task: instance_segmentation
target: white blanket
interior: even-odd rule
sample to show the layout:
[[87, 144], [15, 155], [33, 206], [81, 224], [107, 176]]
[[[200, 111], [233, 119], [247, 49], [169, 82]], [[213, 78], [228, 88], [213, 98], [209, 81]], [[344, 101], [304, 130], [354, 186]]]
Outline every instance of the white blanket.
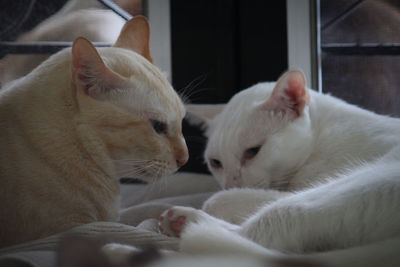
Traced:
[[121, 185], [121, 209], [119, 222], [97, 222], [79, 226], [72, 229], [64, 233], [60, 233], [52, 236], [0, 250], [0, 266], [26, 267], [30, 266], [39, 267], [47, 267], [56, 266], [56, 256], [57, 246], [60, 239], [66, 233], [80, 235], [78, 236], [105, 238], [110, 242], [126, 244], [137, 246], [152, 244], [164, 249], [176, 250], [178, 247], [178, 239], [165, 236], [159, 233], [157, 227], [157, 219], [163, 211], [174, 205], [188, 206], [198, 208], [200, 208], [202, 204], [211, 194], [220, 189], [213, 177], [206, 175], [190, 173], [179, 173], [161, 180], [153, 184], [147, 185]]

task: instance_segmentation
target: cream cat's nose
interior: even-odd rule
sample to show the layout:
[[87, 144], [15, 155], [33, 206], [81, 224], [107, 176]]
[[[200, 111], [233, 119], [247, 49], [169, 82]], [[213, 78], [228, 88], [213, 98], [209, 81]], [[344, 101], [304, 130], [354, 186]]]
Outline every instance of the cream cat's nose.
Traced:
[[189, 154], [187, 146], [185, 144], [185, 146], [181, 148], [179, 152], [175, 154], [177, 167], [179, 168], [186, 164], [189, 158]]
[[189, 154], [187, 146], [184, 138], [182, 136], [175, 139], [174, 140], [174, 154], [177, 166], [179, 168], [186, 164], [189, 158]]
[[187, 160], [176, 160], [177, 166], [180, 167], [181, 167], [186, 164]]
[[189, 156], [188, 157], [188, 153], [184, 153], [182, 156], [176, 159], [177, 167], [179, 168], [186, 164], [188, 160]]

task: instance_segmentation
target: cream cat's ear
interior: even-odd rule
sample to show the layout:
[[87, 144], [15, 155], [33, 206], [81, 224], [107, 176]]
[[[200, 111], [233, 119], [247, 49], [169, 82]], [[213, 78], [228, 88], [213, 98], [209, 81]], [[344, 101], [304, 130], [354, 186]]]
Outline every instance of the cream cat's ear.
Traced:
[[126, 48], [132, 50], [137, 53], [141, 55], [151, 62], [153, 62], [150, 52], [150, 26], [147, 20], [144, 16], [136, 16], [127, 22], [122, 29], [120, 34], [114, 46], [117, 47]]
[[301, 116], [304, 110], [305, 106], [309, 104], [310, 96], [306, 87], [306, 82], [305, 77], [302, 71], [298, 70], [291, 70], [282, 75], [277, 82], [269, 99], [263, 104], [263, 108], [269, 110], [279, 110], [284, 112], [284, 114], [289, 114], [294, 115], [295, 118]]
[[225, 104], [186, 104], [185, 107], [188, 114], [187, 116], [189, 123], [193, 124], [194, 125], [200, 125], [204, 127], [205, 128], [207, 128], [209, 120], [210, 121], [211, 120], [222, 111], [225, 106]]
[[121, 88], [124, 83], [124, 78], [106, 67], [96, 49], [90, 41], [82, 37], [78, 37], [74, 42], [72, 48], [72, 80], [77, 89], [94, 98], [99, 99], [103, 99], [106, 92], [107, 92], [112, 88]]

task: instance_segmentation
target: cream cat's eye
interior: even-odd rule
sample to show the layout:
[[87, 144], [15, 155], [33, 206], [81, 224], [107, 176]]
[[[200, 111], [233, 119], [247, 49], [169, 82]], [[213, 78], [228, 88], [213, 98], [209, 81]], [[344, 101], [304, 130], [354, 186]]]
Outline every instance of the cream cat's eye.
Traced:
[[257, 146], [250, 148], [246, 150], [245, 151], [243, 155], [243, 160], [248, 160], [253, 158], [257, 155], [261, 148], [261, 145]]
[[168, 133], [168, 128], [166, 123], [161, 122], [157, 120], [149, 120], [152, 127], [157, 134], [167, 135]]
[[212, 167], [216, 169], [222, 168], [222, 164], [219, 160], [215, 159], [209, 159], [209, 162]]

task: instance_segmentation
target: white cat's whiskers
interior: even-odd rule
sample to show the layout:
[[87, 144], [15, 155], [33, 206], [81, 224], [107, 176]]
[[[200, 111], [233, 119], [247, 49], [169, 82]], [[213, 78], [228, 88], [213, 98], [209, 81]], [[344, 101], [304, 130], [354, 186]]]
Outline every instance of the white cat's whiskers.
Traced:
[[269, 186], [269, 182], [265, 180], [260, 180], [260, 181], [256, 183], [251, 187], [260, 188], [267, 188], [265, 187]]
[[268, 189], [268, 188], [276, 190], [287, 190], [290, 184], [290, 179], [293, 177], [294, 173], [295, 172], [291, 172], [281, 177], [274, 179], [270, 181], [263, 178], [264, 179], [261, 179], [257, 182], [252, 185], [253, 188], [261, 188]]
[[270, 181], [270, 186], [268, 186], [272, 189], [279, 190], [287, 190], [290, 185], [290, 181], [291, 179], [294, 175], [295, 171], [294, 170], [287, 173], [287, 174], [283, 176], [278, 178], [279, 179], [274, 179]]
[[279, 190], [286, 190], [288, 187], [289, 183], [287, 179], [283, 178], [282, 180], [274, 180], [270, 182], [270, 186], [268, 186], [272, 189]]

